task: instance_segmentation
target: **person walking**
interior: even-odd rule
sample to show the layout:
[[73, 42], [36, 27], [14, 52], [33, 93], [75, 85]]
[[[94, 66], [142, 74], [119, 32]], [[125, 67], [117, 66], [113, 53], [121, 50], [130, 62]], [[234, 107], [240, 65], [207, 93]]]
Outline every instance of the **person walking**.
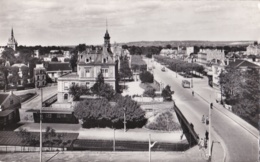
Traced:
[[209, 123], [209, 119], [207, 115], [206, 117], [206, 125], [210, 124]]
[[192, 91], [192, 96], [194, 96], [194, 91]]
[[202, 123], [205, 123], [205, 116], [203, 114], [202, 119]]
[[205, 135], [205, 139], [208, 140], [209, 138], [208, 139], [209, 134], [207, 130], [206, 129]]

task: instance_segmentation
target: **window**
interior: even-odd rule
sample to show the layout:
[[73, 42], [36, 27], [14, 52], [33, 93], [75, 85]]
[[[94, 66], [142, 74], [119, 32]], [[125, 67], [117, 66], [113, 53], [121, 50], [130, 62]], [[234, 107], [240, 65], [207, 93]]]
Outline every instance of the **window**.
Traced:
[[86, 63], [90, 62], [89, 61], [88, 57], [86, 60]]
[[10, 102], [11, 106], [13, 104], [13, 100], [11, 98]]
[[67, 100], [68, 98], [68, 94], [64, 94], [64, 100]]
[[46, 116], [44, 117], [48, 118], [52, 118], [52, 114], [48, 113], [44, 115]]
[[39, 80], [39, 74], [37, 77], [37, 80]]
[[61, 115], [59, 114], [57, 114], [57, 118], [61, 118]]
[[68, 90], [69, 88], [69, 83], [65, 82], [64, 85], [64, 90]]
[[108, 77], [108, 69], [101, 69], [102, 73], [104, 77]]
[[107, 63], [105, 62], [107, 61], [104, 57], [103, 62], [103, 63]]
[[75, 82], [72, 82], [72, 85], [75, 85]]
[[86, 82], [86, 86], [89, 87], [90, 87], [90, 82]]
[[83, 57], [83, 55], [81, 55], [81, 60]]
[[85, 75], [86, 77], [90, 77], [90, 69], [86, 69], [85, 71]]
[[52, 74], [52, 77], [54, 77], [54, 71]]

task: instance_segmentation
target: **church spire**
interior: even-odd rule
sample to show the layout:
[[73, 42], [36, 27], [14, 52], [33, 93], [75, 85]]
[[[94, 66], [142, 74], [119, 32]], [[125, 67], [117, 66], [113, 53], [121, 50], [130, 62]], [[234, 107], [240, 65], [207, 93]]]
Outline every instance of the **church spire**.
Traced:
[[14, 36], [13, 32], [13, 28], [12, 26], [11, 34], [11, 38], [15, 37]]

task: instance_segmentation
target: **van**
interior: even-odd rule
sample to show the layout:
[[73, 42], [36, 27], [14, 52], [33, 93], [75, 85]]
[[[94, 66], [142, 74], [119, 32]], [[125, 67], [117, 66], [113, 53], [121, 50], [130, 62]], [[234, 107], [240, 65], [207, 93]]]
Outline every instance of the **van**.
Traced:
[[182, 84], [183, 88], [190, 88], [190, 82], [187, 80], [182, 80]]

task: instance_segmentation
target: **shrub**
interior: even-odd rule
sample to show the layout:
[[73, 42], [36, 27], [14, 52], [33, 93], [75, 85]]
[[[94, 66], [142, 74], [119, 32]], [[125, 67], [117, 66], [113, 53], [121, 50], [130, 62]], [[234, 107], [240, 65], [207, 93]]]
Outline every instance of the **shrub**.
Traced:
[[150, 89], [146, 89], [143, 94], [145, 98], [146, 97], [150, 97], [154, 99], [155, 95], [156, 97], [155, 91], [157, 91], [153, 88], [148, 88]]
[[158, 116], [155, 121], [151, 123], [146, 126], [147, 128], [152, 130], [169, 131], [173, 131], [180, 130], [181, 128], [180, 124], [174, 121], [177, 121], [175, 120], [173, 115], [172, 112], [168, 111], [166, 112], [165, 112], [159, 115]]
[[162, 91], [162, 96], [164, 101], [172, 101], [172, 97], [173, 91], [172, 93], [171, 88], [168, 84]]
[[140, 79], [142, 83], [153, 83], [154, 79], [154, 78], [153, 74], [149, 73], [151, 72], [145, 71], [141, 73], [140, 74]]

